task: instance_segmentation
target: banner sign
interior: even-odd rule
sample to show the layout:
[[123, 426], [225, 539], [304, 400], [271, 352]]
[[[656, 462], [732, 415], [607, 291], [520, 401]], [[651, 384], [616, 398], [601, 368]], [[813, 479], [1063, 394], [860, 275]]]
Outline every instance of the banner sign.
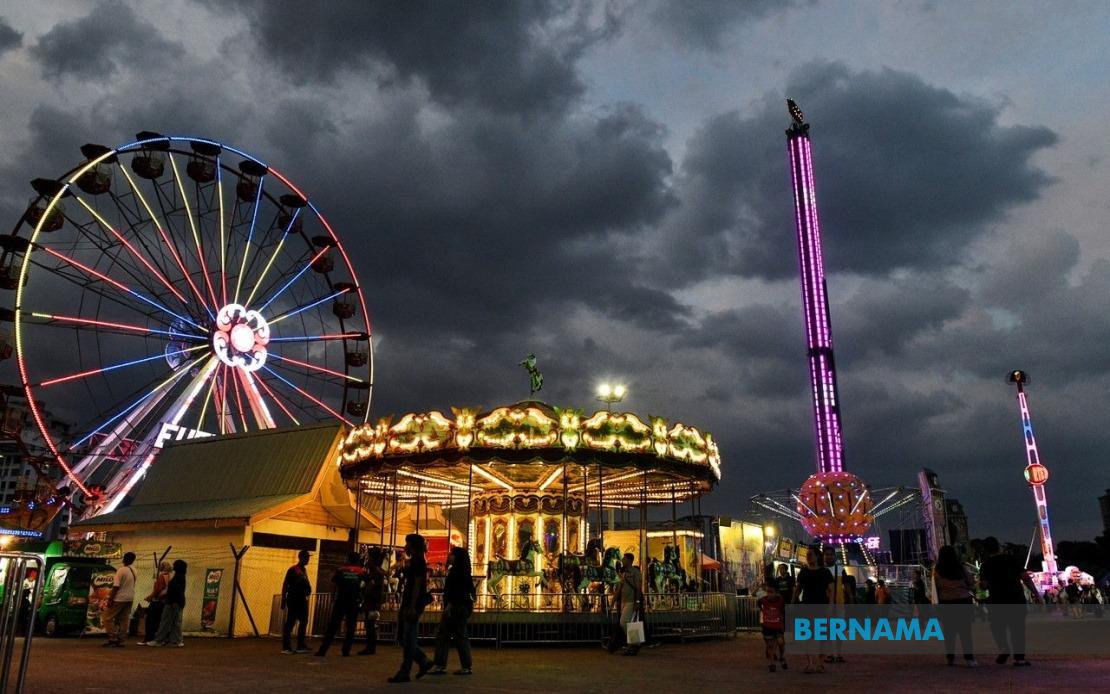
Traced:
[[100, 614], [102, 607], [107, 601], [114, 583], [115, 571], [109, 568], [102, 570], [94, 570], [90, 578], [90, 582], [87, 605], [86, 624], [84, 631], [87, 634], [99, 634], [104, 633], [100, 618]]
[[206, 571], [202, 604], [201, 623], [202, 629], [206, 631], [211, 630], [215, 622], [221, 581], [224, 568], [210, 568]]
[[117, 559], [122, 556], [122, 545], [118, 543], [103, 542], [86, 540], [78, 540], [74, 541], [66, 541], [64, 547], [64, 556], [78, 558], [92, 558]]

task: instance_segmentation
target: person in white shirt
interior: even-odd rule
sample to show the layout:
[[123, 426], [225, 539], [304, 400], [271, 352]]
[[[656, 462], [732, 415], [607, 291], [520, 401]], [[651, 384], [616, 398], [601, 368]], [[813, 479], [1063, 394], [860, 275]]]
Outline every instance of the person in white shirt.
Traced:
[[126, 634], [130, 615], [135, 596], [136, 574], [132, 566], [136, 557], [134, 553], [128, 551], [122, 558], [123, 566], [117, 570], [114, 577], [113, 586], [106, 602], [101, 611], [101, 620], [108, 637], [105, 647], [120, 647], [124, 646], [123, 639]]

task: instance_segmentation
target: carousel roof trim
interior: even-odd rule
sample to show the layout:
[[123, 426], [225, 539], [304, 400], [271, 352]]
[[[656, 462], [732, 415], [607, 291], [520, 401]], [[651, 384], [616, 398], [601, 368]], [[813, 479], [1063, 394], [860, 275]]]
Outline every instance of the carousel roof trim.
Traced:
[[492, 461], [522, 463], [536, 461], [582, 463], [632, 462], [645, 467], [696, 470], [714, 482], [721, 480], [720, 455], [712, 435], [678, 422], [672, 424], [662, 417], [648, 417], [648, 423], [632, 412], [612, 412], [601, 410], [586, 417], [581, 409], [555, 407], [536, 401], [525, 401], [480, 413], [479, 408], [451, 408], [453, 419], [436, 410], [420, 413], [405, 413], [394, 423], [392, 416], [350, 429], [341, 446], [338, 461], [345, 477], [355, 477], [377, 469], [411, 463], [454, 463], [465, 459], [477, 463]]

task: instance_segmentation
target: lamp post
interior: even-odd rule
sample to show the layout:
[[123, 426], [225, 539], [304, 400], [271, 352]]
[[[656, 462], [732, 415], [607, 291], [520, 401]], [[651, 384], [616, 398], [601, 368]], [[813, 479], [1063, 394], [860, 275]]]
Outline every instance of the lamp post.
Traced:
[[612, 385], [608, 383], [603, 383], [598, 387], [596, 399], [605, 403], [607, 407], [607, 411], [611, 412], [613, 404], [622, 401], [627, 393], [627, 389], [622, 385]]

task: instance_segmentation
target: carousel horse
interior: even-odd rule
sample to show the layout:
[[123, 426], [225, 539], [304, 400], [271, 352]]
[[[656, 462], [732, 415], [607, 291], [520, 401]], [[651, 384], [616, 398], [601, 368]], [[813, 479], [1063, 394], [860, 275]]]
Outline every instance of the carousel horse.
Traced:
[[500, 557], [489, 562], [487, 566], [487, 588], [489, 592], [499, 599], [501, 595], [499, 585], [505, 576], [543, 579], [543, 572], [537, 568], [535, 559], [541, 552], [540, 544], [528, 537], [523, 541], [519, 558], [510, 560]]
[[604, 557], [599, 566], [591, 563], [585, 563], [579, 566], [581, 577], [575, 588], [575, 592], [581, 593], [586, 591], [592, 583], [598, 582], [603, 584], [603, 588], [614, 587], [620, 583], [621, 553], [617, 547], [611, 547], [605, 550]]
[[686, 581], [686, 574], [681, 565], [679, 550], [670, 544], [664, 548], [664, 558], [662, 562], [653, 560], [649, 567], [649, 572], [652, 588], [655, 593], [675, 593], [680, 592]]

